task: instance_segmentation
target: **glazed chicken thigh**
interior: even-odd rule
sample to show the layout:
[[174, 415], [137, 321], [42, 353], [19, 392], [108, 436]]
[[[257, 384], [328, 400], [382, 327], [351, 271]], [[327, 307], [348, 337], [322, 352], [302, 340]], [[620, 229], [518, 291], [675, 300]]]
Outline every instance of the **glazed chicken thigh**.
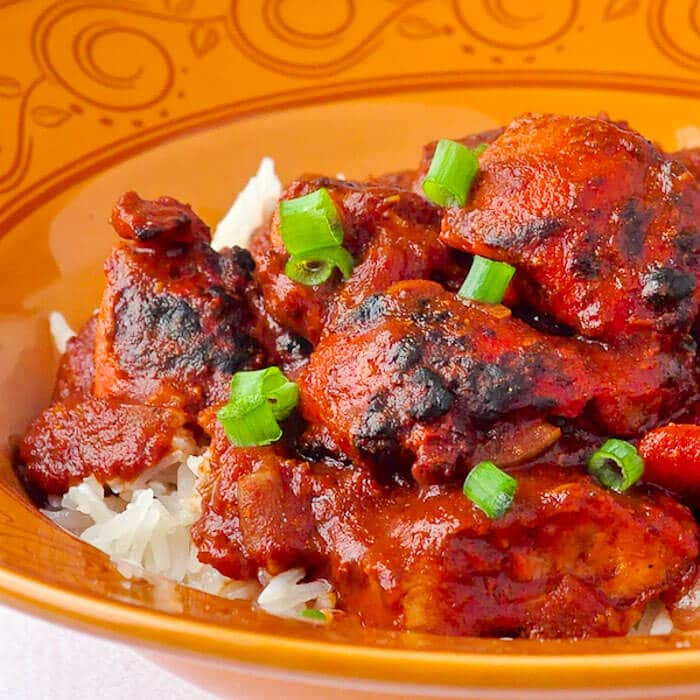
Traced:
[[603, 118], [527, 115], [513, 121], [480, 158], [480, 173], [467, 207], [446, 209], [442, 224], [442, 239], [452, 247], [515, 264], [519, 273], [516, 285], [527, 301], [585, 336], [612, 341], [640, 330], [688, 331], [697, 314], [700, 289], [698, 285], [700, 242], [698, 222], [700, 190], [693, 175], [681, 162], [667, 158], [637, 132]]

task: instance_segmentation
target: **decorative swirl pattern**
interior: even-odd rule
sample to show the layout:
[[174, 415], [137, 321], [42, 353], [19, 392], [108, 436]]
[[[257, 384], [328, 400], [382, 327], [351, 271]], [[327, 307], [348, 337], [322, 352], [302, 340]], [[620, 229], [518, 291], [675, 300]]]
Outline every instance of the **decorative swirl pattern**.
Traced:
[[[126, 21], [126, 16], [112, 11], [108, 21], [91, 8], [71, 7], [46, 19], [36, 39], [36, 47], [40, 60], [45, 67], [48, 75], [64, 87], [68, 92], [90, 104], [104, 109], [123, 111], [141, 109], [157, 104], [170, 92], [174, 81], [174, 65], [168, 51], [156, 37]], [[60, 50], [70, 45], [71, 51]]]
[[425, 2], [425, 0], [401, 0], [377, 9], [379, 4], [349, 0], [326, 0], [321, 13], [315, 4], [297, 0], [264, 0], [260, 11], [260, 6], [243, 0], [231, 0], [228, 27], [232, 40], [248, 57], [275, 72], [297, 77], [328, 76], [345, 70], [360, 61], [377, 48], [377, 40], [387, 28], [410, 8]]
[[[579, 0], [559, 0], [555, 3], [548, 0], [536, 0], [526, 3], [517, 3], [517, 10], [511, 9], [516, 3], [505, 0], [482, 0], [485, 13], [474, 13], [474, 0], [453, 0], [454, 11], [458, 20], [465, 30], [478, 40], [492, 47], [507, 50], [530, 49], [537, 48], [555, 41], [566, 34], [573, 25], [579, 10]], [[471, 21], [476, 15], [478, 23]]]
[[[331, 94], [359, 95], [456, 85], [480, 86], [487, 82], [512, 85], [580, 87], [593, 84], [608, 88], [690, 96], [700, 95], [700, 0], [532, 0], [528, 3], [509, 0], [324, 0], [323, 6], [303, 0], [156, 0], [136, 3], [131, 0], [28, 0], [0, 2], [4, 31], [29, 32], [26, 45], [16, 41], [17, 51], [6, 52], [0, 73], [0, 147], [0, 232], [29, 211], [34, 198], [76, 174], [89, 163], [105, 163], [105, 154], [131, 152], [150, 139], [161, 140], [212, 114], [235, 113], [275, 108], [284, 94], [295, 104], [327, 100]], [[590, 49], [603, 33], [608, 37], [595, 52]], [[69, 148], [59, 146], [58, 131]], [[211, 80], [228, 73], [232, 80]]]
[[648, 17], [649, 33], [657, 48], [676, 64], [695, 71], [700, 70], [700, 2], [695, 0], [653, 0], [649, 4]]
[[304, 3], [299, 0], [267, 0], [263, 7], [263, 16], [266, 24], [272, 33], [282, 40], [292, 45], [314, 48], [326, 47], [338, 39], [352, 26], [356, 13], [355, 0], [343, 0], [325, 7], [323, 13], [315, 13], [310, 17], [311, 23], [299, 25], [300, 12]]

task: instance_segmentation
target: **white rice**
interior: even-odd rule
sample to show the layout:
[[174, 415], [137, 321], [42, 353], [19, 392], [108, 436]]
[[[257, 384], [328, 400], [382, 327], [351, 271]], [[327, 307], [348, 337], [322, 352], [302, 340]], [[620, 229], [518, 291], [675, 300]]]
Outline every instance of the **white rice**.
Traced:
[[[323, 579], [302, 583], [306, 575], [304, 569], [293, 569], [272, 577], [261, 569], [258, 580], [237, 581], [224, 576], [211, 566], [198, 561], [198, 549], [191, 539], [191, 528], [201, 515], [202, 507], [198, 486], [207, 478], [209, 467], [208, 451], [202, 452], [188, 432], [183, 431], [174, 438], [171, 451], [166, 458], [131, 482], [113, 481], [108, 484], [114, 495], [105, 497], [103, 486], [92, 476], [73, 487], [60, 499], [51, 504], [56, 510], [43, 511], [48, 517], [86, 542], [108, 554], [125, 578], [144, 578], [163, 577], [181, 584], [230, 599], [256, 599], [259, 607], [273, 615], [300, 619], [313, 623], [320, 620], [301, 615], [309, 606], [330, 613], [335, 605], [335, 597], [328, 582]], [[218, 250], [235, 245], [246, 246], [254, 230], [270, 217], [281, 194], [281, 184], [275, 173], [274, 161], [264, 157], [256, 174], [237, 197], [232, 207], [216, 228], [211, 245]], [[58, 352], [64, 354], [68, 340], [76, 334], [58, 311], [49, 315], [50, 330]]]
[[239, 194], [228, 212], [216, 227], [212, 240], [212, 246], [216, 251], [236, 245], [246, 248], [254, 230], [267, 221], [272, 214], [280, 197], [282, 189], [281, 183], [275, 172], [274, 160], [265, 156], [261, 161], [256, 175], [252, 177], [244, 188]]
[[669, 634], [673, 631], [673, 625], [670, 615], [668, 611], [661, 601], [655, 600], [648, 604], [640, 620], [629, 633], [629, 636], [650, 636]]
[[[211, 566], [198, 561], [198, 549], [191, 539], [191, 529], [202, 513], [201, 497], [198, 488], [207, 477], [209, 469], [209, 450], [202, 452], [188, 432], [184, 431], [174, 437], [171, 453], [130, 484], [115, 480], [108, 484], [114, 495], [105, 497], [103, 486], [92, 476], [72, 488], [57, 502], [50, 504], [58, 509], [44, 511], [47, 516], [59, 525], [109, 555], [124, 577], [149, 579], [160, 577], [225, 598], [255, 600], [260, 608], [273, 615], [319, 623], [318, 619], [306, 617], [303, 612], [310, 607], [323, 612], [326, 618], [332, 614], [336, 601], [330, 582], [320, 579], [304, 583], [305, 571], [298, 567], [273, 576], [260, 569], [257, 580], [238, 581], [224, 576]], [[211, 246], [217, 250], [236, 245], [246, 247], [252, 233], [270, 217], [281, 194], [281, 183], [276, 175], [273, 159], [263, 158], [256, 174], [239, 194], [229, 211], [216, 227]], [[629, 635], [664, 635], [673, 631], [673, 623], [667, 610], [660, 601], [653, 601]], [[59, 312], [52, 312], [49, 318], [51, 334], [59, 354], [65, 352], [67, 341], [76, 334]], [[700, 146], [700, 130], [696, 126], [677, 130], [679, 148]], [[688, 607], [697, 607], [700, 602], [700, 583], [686, 597]]]
[[70, 327], [65, 318], [60, 312], [54, 311], [49, 314], [49, 328], [56, 348], [60, 355], [65, 353], [68, 341], [76, 335], [75, 331]]

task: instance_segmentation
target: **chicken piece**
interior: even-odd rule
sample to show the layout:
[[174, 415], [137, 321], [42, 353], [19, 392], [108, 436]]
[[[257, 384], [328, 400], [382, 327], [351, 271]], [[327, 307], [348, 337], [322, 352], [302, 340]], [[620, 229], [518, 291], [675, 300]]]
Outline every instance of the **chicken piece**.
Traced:
[[314, 287], [306, 286], [291, 279], [284, 274], [284, 267], [289, 257], [279, 233], [279, 213], [275, 212], [270, 226], [259, 230], [253, 239], [251, 250], [256, 265], [255, 274], [268, 312], [282, 326], [316, 344], [327, 326], [370, 295], [384, 290], [393, 283], [405, 279], [435, 279], [454, 289], [463, 281], [464, 269], [460, 256], [439, 241], [440, 214], [438, 209], [417, 195], [402, 189], [315, 177], [296, 181], [283, 193], [283, 199], [293, 199], [310, 193], [322, 187], [327, 188], [334, 202], [344, 229], [344, 245], [351, 253], [356, 263], [351, 278], [344, 282], [337, 271], [327, 283]]
[[94, 363], [96, 316], [92, 316], [76, 336], [68, 341], [65, 352], [61, 357], [51, 403], [63, 402], [69, 399], [85, 398], [91, 394], [93, 385], [95, 372]]
[[530, 115], [515, 120], [480, 157], [480, 172], [466, 207], [445, 209], [441, 236], [448, 245], [493, 259], [504, 260], [518, 267], [514, 283], [527, 302], [588, 337], [616, 341], [623, 335], [642, 330], [687, 332], [696, 317], [700, 298], [700, 233], [696, 225], [700, 215], [697, 182], [685, 166], [662, 155], [651, 143], [629, 128], [600, 118]]
[[[383, 295], [370, 296], [333, 334], [329, 334], [317, 347], [299, 378], [301, 414], [317, 430], [321, 426], [338, 452], [358, 463], [389, 464], [394, 471], [413, 460], [412, 475], [419, 484], [446, 481], [467, 473], [475, 447], [483, 443], [486, 430], [500, 419], [516, 422], [529, 415], [576, 417], [599, 390], [598, 377], [587, 367], [575, 340], [545, 337], [516, 319], [495, 317], [493, 307], [465, 302], [432, 282], [413, 281], [396, 284]], [[495, 440], [488, 444], [494, 452], [501, 448]]]
[[310, 469], [309, 464], [290, 459], [282, 446], [244, 449], [233, 447], [219, 424], [210, 416], [206, 429], [212, 436], [210, 464], [211, 476], [207, 486], [203, 488], [203, 515], [192, 529], [192, 537], [199, 549], [198, 557], [203, 562], [212, 565], [225, 575], [235, 579], [256, 578], [260, 566], [275, 575], [303, 561], [306, 565], [319, 561], [319, 545], [310, 508], [311, 494], [309, 486]]
[[154, 201], [141, 199], [136, 192], [130, 191], [121, 196], [114, 208], [111, 219], [113, 227], [119, 236], [125, 239], [147, 244], [174, 244], [211, 243], [210, 229], [197, 216], [188, 204], [183, 204], [170, 197], [162, 197]]
[[[225, 399], [232, 374], [239, 370], [260, 367], [263, 361], [262, 353], [248, 332], [252, 317], [244, 295], [250, 282], [253, 263], [247, 251], [235, 247], [218, 255], [197, 234], [190, 245], [183, 244], [180, 219], [173, 212], [173, 199], [144, 204], [134, 199], [122, 199], [114, 212], [115, 228], [127, 238], [139, 235], [137, 230], [128, 234], [144, 207], [148, 210], [148, 232], [159, 230], [158, 234], [138, 244], [122, 243], [115, 248], [106, 264], [107, 284], [99, 310], [96, 332], [94, 394], [101, 397], [114, 397], [133, 402], [182, 408], [192, 419], [203, 408]], [[186, 206], [189, 229], [198, 230], [204, 226]], [[158, 227], [167, 225], [177, 226], [173, 232]], [[128, 206], [134, 206], [135, 212], [129, 217]]]
[[294, 566], [304, 567], [310, 577], [324, 576], [333, 582], [341, 609], [356, 614], [370, 626], [458, 635], [545, 637], [624, 635], [638, 619], [646, 603], [664, 593], [679, 595], [698, 553], [698, 530], [688, 510], [660, 492], [613, 494], [577, 470], [544, 465], [517, 472], [518, 490], [512, 510], [501, 520], [490, 520], [456, 488], [381, 487], [368, 472], [293, 460], [279, 444], [275, 447], [215, 450], [213, 480], [205, 497], [203, 515], [192, 532], [202, 559], [228, 576], [252, 576], [260, 566], [273, 573]]
[[159, 462], [170, 450], [173, 437], [184, 422], [184, 414], [179, 410], [122, 404], [112, 399], [100, 399], [91, 397], [83, 400], [71, 400], [65, 403], [56, 403], [42, 413], [32, 424], [24, 437], [20, 447], [20, 456], [26, 467], [26, 476], [30, 484], [47, 495], [59, 495], [92, 474], [102, 483], [115, 479], [129, 481]]
[[615, 350], [573, 338], [546, 336], [508, 315], [505, 308], [467, 302], [431, 282], [412, 281], [395, 284], [383, 295], [371, 296], [320, 342], [300, 376], [300, 411], [309, 424], [305, 437], [307, 454], [330, 454], [367, 467], [389, 479], [405, 476], [410, 464], [412, 476], [420, 485], [462, 478], [474, 462], [488, 458], [503, 466], [519, 463], [518, 454], [532, 456], [544, 452], [559, 436], [549, 422], [552, 417], [577, 419], [582, 425], [605, 434], [634, 435], [653, 424], [683, 402], [692, 388], [692, 354], [664, 353], [655, 345], [628, 343]]
[[687, 502], [695, 506], [700, 505], [700, 426], [692, 424], [679, 424], [671, 423], [652, 430], [644, 436], [639, 445], [639, 452], [645, 462], [644, 481], [659, 485], [676, 493]]

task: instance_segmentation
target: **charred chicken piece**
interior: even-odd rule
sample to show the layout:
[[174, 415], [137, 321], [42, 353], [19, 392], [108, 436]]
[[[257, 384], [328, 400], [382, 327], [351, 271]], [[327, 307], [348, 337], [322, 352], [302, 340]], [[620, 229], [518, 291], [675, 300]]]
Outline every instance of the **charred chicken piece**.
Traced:
[[250, 246], [256, 266], [255, 276], [263, 296], [266, 309], [281, 326], [305, 338], [315, 346], [326, 327], [331, 327], [338, 318], [372, 294], [383, 291], [394, 282], [409, 279], [435, 279], [454, 289], [461, 283], [464, 273], [458, 254], [448, 249], [439, 239], [440, 214], [438, 209], [416, 194], [392, 187], [362, 184], [319, 177], [310, 177], [293, 182], [283, 195], [283, 199], [293, 199], [325, 187], [331, 195], [344, 229], [344, 245], [354, 257], [355, 265], [350, 279], [344, 282], [337, 271], [330, 280], [320, 286], [306, 286], [287, 277], [283, 270], [289, 257], [279, 233], [279, 215], [275, 212], [270, 226], [259, 230]]
[[[121, 199], [114, 213], [115, 229], [130, 240], [137, 237], [140, 243], [124, 242], [116, 247], [106, 264], [107, 283], [98, 314], [96, 332], [94, 394], [100, 397], [113, 397], [132, 402], [181, 408], [192, 418], [203, 408], [225, 398], [231, 376], [236, 371], [260, 366], [263, 354], [248, 332], [252, 317], [244, 295], [250, 282], [253, 264], [248, 252], [236, 247], [218, 255], [205, 241], [205, 234], [192, 234], [206, 227], [187, 208], [170, 200], [145, 203], [134, 196]], [[138, 233], [143, 210], [147, 211], [147, 230], [159, 232], [150, 239]], [[187, 211], [186, 228], [174, 211]], [[189, 235], [190, 243], [182, 242]]]
[[[471, 456], [484, 437], [483, 431], [498, 421], [551, 416], [576, 417], [599, 389], [597, 376], [587, 366], [574, 340], [545, 337], [516, 319], [495, 317], [496, 309], [463, 301], [432, 282], [413, 281], [396, 284], [384, 294], [371, 296], [348, 317], [335, 333], [327, 335], [315, 350], [300, 377], [301, 411], [310, 425], [323, 430], [339, 452], [355, 461], [398, 465], [412, 460], [412, 475], [419, 484], [448, 481], [467, 472]], [[495, 452], [500, 446], [493, 440], [490, 445]]]
[[509, 262], [517, 267], [516, 286], [528, 302], [587, 337], [616, 341], [623, 335], [643, 330], [687, 332], [697, 314], [700, 291], [697, 278], [700, 273], [699, 187], [686, 166], [661, 154], [649, 141], [625, 126], [599, 118], [546, 115], [528, 115], [514, 120], [480, 157], [480, 172], [466, 207], [445, 210], [441, 235], [447, 244], [472, 253]]
[[309, 445], [322, 445], [328, 454], [344, 455], [347, 460], [373, 468], [378, 475], [389, 469], [391, 478], [404, 474], [409, 464], [413, 478], [420, 484], [450, 481], [464, 476], [473, 464], [486, 458], [506, 467], [545, 451], [559, 436], [550, 423], [553, 418], [570, 419], [603, 434], [634, 435], [671, 411], [693, 389], [692, 354], [665, 353], [657, 346], [630, 343], [614, 350], [578, 339], [548, 336], [509, 316], [505, 308], [466, 302], [432, 282], [410, 281], [392, 286], [385, 294], [371, 296], [320, 342], [300, 376], [301, 412], [310, 425], [304, 437]]

